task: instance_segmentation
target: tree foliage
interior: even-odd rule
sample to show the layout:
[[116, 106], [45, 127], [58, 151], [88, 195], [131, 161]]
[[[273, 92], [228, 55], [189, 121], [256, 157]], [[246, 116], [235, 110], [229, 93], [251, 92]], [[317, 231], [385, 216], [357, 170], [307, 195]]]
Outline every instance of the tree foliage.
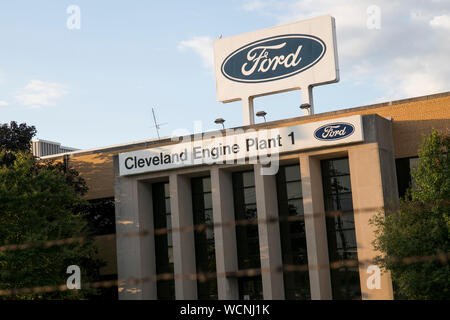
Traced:
[[29, 151], [32, 137], [36, 134], [36, 128], [33, 126], [28, 126], [24, 123], [18, 124], [14, 121], [11, 121], [9, 125], [5, 123], [0, 126], [0, 145], [3, 149], [15, 152], [25, 152]]
[[[96, 258], [97, 249], [90, 235], [86, 216], [88, 212], [88, 202], [81, 197], [87, 190], [86, 183], [75, 170], [67, 168], [63, 162], [37, 161], [30, 152], [30, 140], [36, 130], [24, 124], [18, 125], [11, 121], [11, 126], [1, 126], [0, 165], [0, 247], [21, 244], [31, 244], [30, 247], [11, 250], [0, 250], [0, 289], [7, 290], [36, 287], [65, 285], [70, 274], [65, 273], [69, 265], [79, 265], [82, 283], [98, 280], [98, 269], [104, 263]], [[98, 290], [84, 288], [82, 284], [82, 290], [57, 291], [46, 293], [15, 294], [5, 297], [9, 299], [76, 299], [92, 297]], [[81, 238], [85, 240], [70, 243], [47, 246], [48, 241], [66, 239]], [[28, 137], [28, 143], [24, 140]]]
[[0, 157], [0, 165], [12, 165], [15, 159], [14, 152], [30, 153], [31, 141], [32, 137], [36, 134], [36, 130], [34, 126], [28, 126], [24, 123], [18, 125], [15, 121], [11, 121], [9, 125], [5, 123], [0, 126], [0, 150], [4, 151]]
[[450, 136], [434, 130], [431, 134], [424, 139], [419, 152], [419, 165], [412, 171], [415, 187], [410, 189], [405, 198], [400, 200], [400, 206], [398, 210], [386, 210], [375, 217], [372, 221], [377, 230], [374, 247], [382, 253], [377, 259], [383, 268], [390, 271], [398, 297], [409, 299], [450, 299], [450, 268], [448, 257], [450, 250], [449, 232], [450, 228]]

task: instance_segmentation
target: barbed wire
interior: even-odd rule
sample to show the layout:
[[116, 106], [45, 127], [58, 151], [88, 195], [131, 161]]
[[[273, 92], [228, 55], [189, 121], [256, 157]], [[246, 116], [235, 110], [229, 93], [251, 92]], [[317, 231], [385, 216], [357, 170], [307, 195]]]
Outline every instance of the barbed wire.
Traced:
[[[323, 212], [303, 215], [281, 216], [264, 219], [259, 218], [251, 219], [233, 220], [220, 223], [206, 223], [175, 228], [161, 228], [152, 230], [146, 229], [138, 231], [122, 232], [111, 234], [101, 235], [86, 237], [76, 237], [63, 239], [33, 242], [33, 243], [12, 244], [0, 246], [0, 252], [4, 252], [16, 250], [23, 250], [31, 248], [42, 247], [47, 248], [55, 246], [77, 243], [83, 243], [89, 240], [113, 240], [119, 238], [155, 235], [163, 235], [176, 232], [205, 232], [209, 229], [222, 228], [228, 228], [253, 225], [289, 222], [303, 222], [307, 219], [319, 216], [333, 217], [342, 216], [344, 211], [340, 210]], [[202, 272], [190, 274], [161, 273], [138, 279], [134, 278], [111, 280], [83, 283], [83, 288], [109, 288], [118, 286], [119, 290], [125, 286], [134, 285], [149, 282], [153, 282], [165, 280], [195, 280], [203, 282], [220, 277], [233, 278], [245, 277], [261, 275], [265, 273], [286, 272], [307, 272], [311, 269], [320, 269], [327, 268], [331, 269], [354, 268], [373, 264], [374, 260], [340, 260], [324, 265], [319, 265], [311, 266], [307, 264], [289, 264], [274, 268], [256, 268], [224, 272], [220, 273], [216, 272]], [[66, 284], [58, 285], [39, 286], [27, 288], [0, 289], [0, 296], [10, 296], [22, 294], [35, 294], [69, 290]], [[439, 261], [446, 264], [450, 259], [450, 253], [440, 253], [435, 255], [406, 257], [399, 259], [390, 259], [389, 262], [400, 262], [408, 264], [423, 262]], [[353, 210], [356, 213], [372, 213], [376, 210], [380, 210], [383, 208], [377, 207]]]
[[[83, 289], [92, 288], [109, 288], [117, 286], [119, 290], [125, 286], [139, 285], [143, 283], [172, 280], [190, 280], [202, 282], [221, 277], [233, 278], [256, 276], [266, 273], [295, 272], [308, 272], [311, 268], [308, 264], [296, 265], [288, 265], [290, 264], [274, 268], [257, 268], [240, 270], [229, 272], [216, 272], [185, 274], [163, 273], [141, 278], [132, 278], [113, 280], [108, 280], [81, 284]], [[45, 286], [40, 286], [28, 288], [0, 289], [0, 296], [9, 296], [25, 294], [36, 294], [70, 290], [65, 283], [61, 285]], [[393, 261], [407, 263], [429, 262], [438, 260], [442, 263], [447, 263], [450, 259], [450, 252], [426, 256], [415, 256], [398, 259], [392, 259]], [[332, 269], [340, 269], [344, 267], [350, 268], [354, 268], [367, 265], [374, 262], [370, 260], [342, 260], [323, 265], [316, 265], [313, 269], [322, 269], [327, 268]]]
[[[76, 237], [63, 239], [42, 241], [36, 241], [31, 243], [11, 244], [0, 246], [0, 252], [16, 250], [22, 250], [37, 247], [46, 247], [46, 248], [59, 245], [66, 245], [76, 243], [82, 243], [90, 239], [94, 240], [101, 239], [113, 240], [117, 238], [122, 238], [140, 236], [156, 235], [157, 236], [177, 232], [204, 232], [218, 228], [230, 228], [240, 226], [258, 225], [262, 223], [268, 224], [282, 222], [299, 222], [319, 216], [334, 217], [341, 216], [344, 211], [338, 210], [330, 211], [303, 215], [299, 215], [271, 217], [266, 219], [257, 218], [251, 219], [231, 220], [226, 222], [216, 223], [205, 223], [172, 228], [144, 229], [139, 231], [119, 232], [112, 234], [101, 235], [86, 237]], [[354, 210], [354, 212], [363, 213], [373, 213], [373, 211], [382, 208], [376, 207], [369, 208]]]

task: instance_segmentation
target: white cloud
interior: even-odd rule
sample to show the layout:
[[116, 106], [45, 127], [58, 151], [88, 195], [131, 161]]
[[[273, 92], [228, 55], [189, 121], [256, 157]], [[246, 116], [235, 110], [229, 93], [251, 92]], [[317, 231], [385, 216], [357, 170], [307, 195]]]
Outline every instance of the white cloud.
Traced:
[[443, 84], [439, 76], [424, 72], [416, 72], [411, 74], [406, 77], [402, 77], [399, 85], [402, 95], [411, 97], [423, 95], [427, 94], [438, 93], [447, 89]]
[[181, 41], [178, 46], [179, 51], [185, 51], [187, 48], [192, 50], [201, 57], [204, 66], [208, 68], [212, 68], [214, 64], [213, 59], [214, 61], [213, 50], [213, 39], [207, 36], [196, 36], [189, 40]]
[[450, 15], [439, 15], [441, 16], [436, 16], [430, 21], [430, 25], [435, 28], [440, 28], [449, 29], [450, 31]]
[[28, 106], [36, 107], [49, 106], [54, 106], [58, 100], [67, 94], [67, 88], [64, 84], [53, 82], [46, 82], [38, 80], [31, 80], [20, 92], [16, 97], [17, 102], [23, 105]]
[[5, 101], [0, 100], [0, 107], [7, 106], [9, 105], [9, 103]]
[[429, 21], [432, 17], [421, 10], [411, 10], [410, 15], [411, 20], [419, 22], [424, 22], [428, 23]]
[[428, 53], [421, 57], [413, 55], [398, 58], [393, 61], [391, 65], [392, 70], [386, 74], [377, 76], [378, 81], [383, 83], [388, 90], [386, 90], [389, 95], [394, 98], [403, 97], [411, 97], [442, 92], [450, 89], [448, 85], [450, 69], [447, 65], [441, 65], [441, 61], [445, 60], [446, 53]]
[[[253, 14], [270, 15], [279, 25], [326, 14], [330, 14], [336, 18], [337, 38], [341, 76], [341, 81], [350, 81], [357, 84], [364, 83], [379, 88], [385, 97], [392, 99], [411, 97], [450, 90], [450, 65], [448, 61], [450, 46], [447, 35], [441, 31], [450, 29], [450, 1], [429, 1], [415, 0], [403, 1], [381, 0], [374, 2], [370, 0], [292, 0], [278, 1], [276, 5], [270, 0], [247, 1], [247, 9]], [[367, 24], [369, 16], [367, 9], [375, 3], [380, 9], [380, 29], [368, 29]]]

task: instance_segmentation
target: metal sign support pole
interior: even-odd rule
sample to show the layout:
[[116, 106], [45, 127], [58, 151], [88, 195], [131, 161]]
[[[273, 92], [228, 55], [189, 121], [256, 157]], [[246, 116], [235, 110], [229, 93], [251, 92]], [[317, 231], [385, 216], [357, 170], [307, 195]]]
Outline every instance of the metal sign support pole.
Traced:
[[253, 125], [255, 122], [254, 116], [253, 97], [247, 97], [240, 99], [242, 100], [243, 116], [243, 122], [245, 126], [248, 125]]
[[306, 86], [302, 87], [302, 103], [301, 108], [303, 109], [304, 113], [305, 116], [314, 114], [314, 112], [313, 91], [312, 93], [313, 87], [311, 86]]

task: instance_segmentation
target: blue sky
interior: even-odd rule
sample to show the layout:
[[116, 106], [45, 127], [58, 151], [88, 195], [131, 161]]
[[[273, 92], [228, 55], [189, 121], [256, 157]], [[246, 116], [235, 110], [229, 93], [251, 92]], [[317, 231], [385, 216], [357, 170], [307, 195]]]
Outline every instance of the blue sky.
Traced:
[[[37, 137], [60, 142], [64, 145], [80, 148], [90, 148], [147, 139], [156, 137], [150, 110], [155, 108], [159, 122], [168, 123], [161, 128], [161, 135], [167, 136], [177, 129], [194, 130], [194, 121], [202, 121], [203, 130], [218, 128], [213, 122], [218, 116], [226, 119], [226, 127], [240, 126], [242, 122], [240, 102], [223, 104], [216, 101], [214, 76], [212, 66], [212, 40], [221, 35], [225, 37], [325, 14], [332, 14], [336, 19], [341, 79], [339, 83], [314, 88], [315, 109], [317, 113], [450, 90], [450, 0], [368, 1], [362, 0], [222, 1], [105, 1], [70, 0], [26, 1], [18, 0], [0, 2], [0, 122], [16, 121], [36, 125], [38, 132]], [[266, 110], [268, 120], [276, 120], [300, 115], [301, 91], [256, 98], [255, 111]], [[81, 13], [80, 29], [69, 30], [65, 24], [70, 15], [66, 11], [70, 5], [78, 5]], [[369, 28], [366, 21], [373, 16], [370, 5], [376, 5], [380, 13], [380, 28]]]

